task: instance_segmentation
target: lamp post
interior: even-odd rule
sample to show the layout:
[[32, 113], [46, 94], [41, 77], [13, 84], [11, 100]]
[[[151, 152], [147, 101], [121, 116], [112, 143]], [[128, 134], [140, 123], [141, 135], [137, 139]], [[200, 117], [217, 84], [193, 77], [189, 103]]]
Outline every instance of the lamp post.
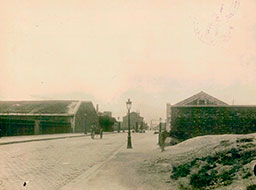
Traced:
[[119, 118], [121, 117], [118, 117], [118, 133], [120, 133], [120, 123]]
[[161, 131], [162, 130], [161, 127], [161, 121], [162, 119], [160, 117], [159, 122], [160, 120], [159, 125], [159, 133], [158, 144], [160, 145]]
[[132, 149], [131, 137], [130, 128], [130, 111], [132, 103], [129, 98], [127, 102], [126, 103], [126, 104], [128, 111], [128, 138], [127, 145], [127, 149]]

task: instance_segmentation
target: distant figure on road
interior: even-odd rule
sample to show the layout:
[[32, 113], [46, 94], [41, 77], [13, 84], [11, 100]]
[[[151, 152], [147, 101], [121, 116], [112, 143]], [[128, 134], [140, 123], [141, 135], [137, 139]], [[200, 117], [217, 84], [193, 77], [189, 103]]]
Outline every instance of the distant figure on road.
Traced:
[[101, 140], [103, 136], [103, 130], [104, 129], [100, 128], [100, 136]]
[[164, 151], [165, 145], [166, 136], [166, 132], [164, 131], [165, 132], [161, 132], [160, 135], [160, 142], [159, 146], [160, 146], [162, 153]]
[[95, 127], [93, 126], [91, 126], [91, 138], [94, 139], [95, 133]]
[[87, 127], [85, 126], [84, 130], [84, 134], [87, 134]]

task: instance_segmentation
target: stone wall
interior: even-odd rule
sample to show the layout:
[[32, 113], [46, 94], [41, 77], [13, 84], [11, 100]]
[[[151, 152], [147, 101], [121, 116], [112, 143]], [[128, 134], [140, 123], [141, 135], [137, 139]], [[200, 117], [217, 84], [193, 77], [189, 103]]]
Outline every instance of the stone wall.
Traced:
[[215, 134], [243, 134], [252, 133], [256, 132], [256, 106], [171, 106], [171, 136], [176, 138], [180, 140], [185, 140], [197, 136]]

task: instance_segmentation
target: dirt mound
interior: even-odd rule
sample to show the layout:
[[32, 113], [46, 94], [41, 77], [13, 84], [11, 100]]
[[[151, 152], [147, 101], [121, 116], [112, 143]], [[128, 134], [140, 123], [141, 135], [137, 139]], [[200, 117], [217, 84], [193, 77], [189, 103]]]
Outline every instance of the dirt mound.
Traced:
[[246, 189], [256, 183], [256, 178], [253, 173], [253, 168], [256, 163], [256, 134], [250, 134], [248, 135], [213, 135], [196, 137], [183, 142], [174, 146], [169, 147], [162, 153], [148, 160], [146, 160], [141, 165], [139, 172], [143, 172], [147, 181], [151, 181], [152, 185], [156, 187], [160, 185], [162, 190], [164, 185], [164, 189], [228, 189]]

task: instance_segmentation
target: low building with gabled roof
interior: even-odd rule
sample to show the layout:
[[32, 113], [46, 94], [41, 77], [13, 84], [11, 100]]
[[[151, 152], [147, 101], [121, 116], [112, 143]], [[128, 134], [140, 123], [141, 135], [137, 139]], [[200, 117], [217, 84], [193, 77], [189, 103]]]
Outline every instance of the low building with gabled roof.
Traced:
[[172, 105], [169, 103], [167, 103], [166, 108], [166, 118], [167, 116], [166, 128], [169, 132], [171, 128], [171, 108], [172, 106], [176, 107], [189, 106], [210, 106], [210, 105], [214, 106], [223, 106], [228, 105], [228, 104], [206, 93], [202, 91], [200, 92], [173, 105]]
[[179, 106], [196, 105], [228, 105], [228, 104], [208, 94], [202, 91], [186, 99], [175, 104], [175, 106]]
[[22, 135], [45, 134], [57, 133], [80, 132], [84, 132], [89, 130], [92, 125], [98, 125], [98, 117], [95, 109], [92, 103], [88, 101], [68, 100], [48, 100], [46, 101], [0, 101], [0, 127], [2, 136]]
[[239, 134], [256, 133], [256, 106], [252, 105], [230, 105], [204, 92], [201, 92], [188, 98], [173, 105], [167, 103], [167, 127], [172, 137], [182, 140], [185, 140], [189, 138], [202, 135], [219, 134]]

